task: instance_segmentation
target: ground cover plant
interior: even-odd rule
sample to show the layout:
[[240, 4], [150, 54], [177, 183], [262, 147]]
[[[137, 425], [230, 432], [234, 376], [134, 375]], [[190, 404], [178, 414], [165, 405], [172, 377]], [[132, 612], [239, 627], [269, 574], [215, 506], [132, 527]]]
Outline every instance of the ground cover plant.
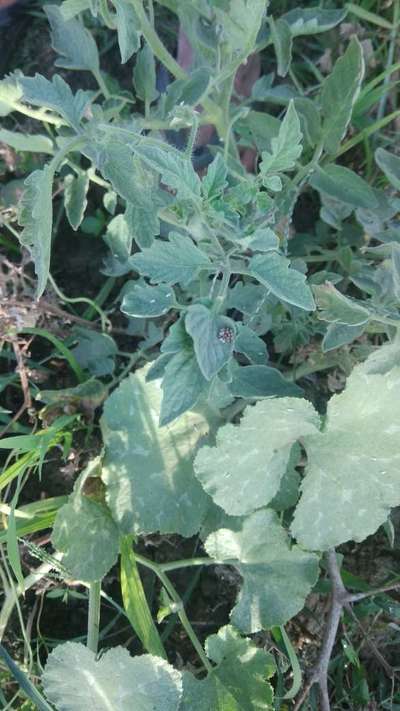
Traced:
[[29, 16], [47, 55], [10, 56], [0, 83], [1, 146], [0, 231], [1, 448], [4, 466], [0, 478], [2, 608], [0, 612], [2, 707], [72, 710], [234, 711], [241, 709], [399, 709], [398, 545], [400, 389], [400, 197], [400, 157], [395, 139], [400, 117], [398, 102], [398, 2], [323, 3], [319, 6], [260, 0], [65, 0], [59, 4], [36, 4]]

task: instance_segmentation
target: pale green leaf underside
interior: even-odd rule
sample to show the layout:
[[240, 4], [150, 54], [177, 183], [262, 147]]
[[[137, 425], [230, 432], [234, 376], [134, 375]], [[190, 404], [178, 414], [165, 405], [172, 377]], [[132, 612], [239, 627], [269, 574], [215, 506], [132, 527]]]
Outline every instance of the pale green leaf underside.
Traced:
[[145, 382], [146, 369], [142, 369], [123, 381], [105, 403], [102, 424], [105, 452], [103, 479], [107, 487], [107, 499], [114, 518], [123, 532], [135, 534], [156, 532], [173, 533], [189, 536], [198, 531], [208, 505], [208, 498], [195, 477], [193, 470], [193, 458], [200, 438], [208, 432], [208, 424], [201, 415], [189, 412], [168, 426], [159, 427], [159, 419], [161, 400], [160, 382]]
[[400, 368], [395, 368], [383, 374], [372, 374], [368, 372], [368, 361], [355, 369], [349, 378], [344, 392], [333, 397], [328, 405], [327, 422], [323, 433], [303, 439], [309, 460], [302, 488], [302, 496], [298, 505], [291, 531], [301, 545], [313, 550], [328, 549], [349, 540], [362, 541], [386, 521], [391, 508], [400, 504], [400, 452], [399, 448], [400, 416]]
[[50, 266], [52, 223], [52, 191], [53, 173], [49, 166], [45, 166], [42, 170], [35, 170], [25, 181], [25, 190], [21, 199], [20, 205], [19, 222], [24, 228], [20, 236], [21, 243], [29, 249], [34, 263], [38, 281], [36, 294], [38, 298], [42, 295], [46, 287]]
[[359, 93], [364, 71], [364, 64], [362, 47], [356, 37], [353, 36], [344, 54], [337, 60], [332, 71], [323, 84], [321, 94], [322, 111], [324, 115], [323, 132], [324, 146], [328, 153], [334, 154], [338, 150], [340, 143], [346, 132], [347, 127], [350, 121], [353, 107]]
[[287, 468], [292, 445], [299, 437], [318, 431], [319, 418], [311, 404], [300, 398], [282, 398], [260, 401], [253, 407], [248, 407], [238, 426], [227, 424], [218, 430], [216, 447], [203, 446], [196, 455], [195, 464], [196, 476], [215, 502], [231, 515], [245, 515], [268, 504], [278, 492], [281, 480]]
[[400, 157], [389, 152], [382, 148], [378, 148], [375, 153], [375, 160], [390, 182], [397, 190], [400, 190]]
[[82, 222], [87, 205], [87, 193], [89, 185], [89, 179], [87, 174], [83, 172], [76, 177], [71, 174], [67, 175], [64, 181], [64, 200], [67, 217], [72, 228], [76, 231], [81, 223]]
[[121, 306], [121, 311], [131, 317], [155, 317], [163, 315], [169, 311], [173, 306], [175, 301], [173, 289], [164, 285], [152, 286], [144, 284], [135, 284], [124, 297]]
[[126, 649], [119, 647], [108, 650], [97, 662], [93, 652], [81, 644], [70, 642], [58, 646], [49, 656], [42, 679], [45, 693], [49, 701], [55, 705], [57, 711], [114, 711], [118, 709], [126, 711], [178, 711], [182, 690], [181, 675], [166, 662], [158, 657], [145, 655], [132, 658]]
[[306, 597], [317, 580], [318, 574], [318, 559], [316, 555], [303, 551], [296, 546], [290, 547], [287, 535], [281, 526], [276, 513], [268, 508], [252, 514], [243, 521], [241, 530], [235, 531], [225, 528], [211, 534], [206, 540], [205, 547], [211, 557], [235, 566], [243, 579], [243, 584], [231, 616], [232, 623], [245, 633], [252, 633], [278, 625], [282, 625], [302, 609]]
[[347, 297], [337, 290], [332, 284], [328, 282], [323, 285], [316, 285], [313, 289], [318, 308], [318, 316], [324, 321], [352, 326], [356, 326], [364, 324], [370, 319], [370, 312], [360, 304]]

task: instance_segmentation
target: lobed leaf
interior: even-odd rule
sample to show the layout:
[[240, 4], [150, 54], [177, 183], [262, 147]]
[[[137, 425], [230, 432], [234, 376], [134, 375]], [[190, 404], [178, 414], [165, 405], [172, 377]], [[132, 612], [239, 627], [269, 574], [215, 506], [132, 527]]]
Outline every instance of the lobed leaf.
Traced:
[[238, 426], [229, 423], [220, 428], [217, 433], [215, 447], [203, 446], [196, 455], [194, 466], [196, 475], [204, 488], [224, 511], [231, 515], [245, 515], [268, 504], [278, 492], [282, 478], [287, 469], [293, 443], [301, 437], [318, 431], [319, 418], [311, 404], [302, 399], [286, 398], [270, 399], [258, 403], [252, 407], [248, 407]]
[[302, 485], [302, 495], [295, 514], [292, 531], [300, 544], [310, 549], [326, 550], [349, 540], [362, 541], [386, 521], [392, 507], [400, 504], [399, 483], [400, 459], [398, 444], [400, 409], [400, 369], [396, 367], [383, 373], [369, 372], [369, 360], [355, 368], [348, 379], [344, 392], [331, 398], [328, 405], [326, 424], [323, 431], [317, 435], [305, 437], [304, 442], [308, 459], [306, 475]]
[[208, 536], [205, 545], [208, 554], [214, 559], [236, 567], [244, 582], [231, 616], [232, 624], [245, 633], [252, 633], [278, 625], [284, 624], [303, 608], [305, 599], [318, 578], [318, 557], [312, 553], [306, 552], [296, 546], [290, 547], [289, 540], [285, 531], [281, 526], [277, 514], [269, 508], [254, 513], [244, 519], [239, 530], [223, 528]]

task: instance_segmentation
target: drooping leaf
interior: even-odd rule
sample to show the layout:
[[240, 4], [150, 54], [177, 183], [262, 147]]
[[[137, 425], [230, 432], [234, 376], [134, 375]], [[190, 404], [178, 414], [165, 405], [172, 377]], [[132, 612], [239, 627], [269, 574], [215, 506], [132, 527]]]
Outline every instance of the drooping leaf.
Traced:
[[119, 214], [112, 219], [108, 224], [106, 233], [104, 236], [104, 240], [111, 251], [113, 257], [119, 259], [122, 263], [127, 262], [131, 254], [133, 238], [128, 221], [125, 214]]
[[312, 146], [316, 145], [320, 139], [321, 135], [321, 122], [320, 111], [315, 101], [305, 97], [299, 97], [294, 99], [294, 104], [300, 120], [301, 130], [306, 141]]
[[326, 284], [314, 286], [313, 291], [315, 296], [318, 309], [318, 317], [325, 321], [352, 326], [358, 326], [367, 323], [370, 317], [370, 311], [360, 303], [345, 296], [340, 292], [330, 283], [324, 283]]
[[396, 367], [382, 374], [369, 372], [369, 361], [356, 367], [349, 378], [343, 393], [333, 396], [328, 405], [327, 418], [324, 430], [320, 434], [303, 438], [308, 460], [305, 478], [302, 485], [302, 496], [296, 510], [292, 530], [299, 543], [310, 549], [323, 550], [334, 547], [348, 540], [362, 541], [384, 523], [392, 507], [400, 504], [398, 429], [400, 413], [400, 368]]
[[134, 53], [138, 51], [140, 44], [141, 31], [140, 30], [140, 23], [132, 3], [127, 0], [112, 0], [116, 10], [116, 20], [118, 41], [122, 64], [126, 63]]
[[149, 655], [131, 657], [125, 648], [115, 647], [105, 652], [98, 661], [94, 653], [82, 644], [71, 642], [67, 642], [57, 646], [48, 658], [42, 680], [45, 693], [49, 701], [55, 705], [57, 711], [88, 711], [92, 709], [99, 711], [110, 711], [110, 709], [123, 709], [127, 711], [177, 711], [182, 694], [181, 675], [163, 659]]
[[235, 324], [231, 319], [215, 314], [202, 304], [196, 304], [188, 308], [185, 323], [186, 329], [193, 340], [194, 349], [201, 372], [208, 381], [212, 379], [231, 358], [234, 346], [235, 336]]
[[350, 121], [353, 107], [358, 97], [364, 73], [363, 49], [355, 35], [351, 40], [345, 52], [336, 62], [331, 72], [322, 85], [321, 102], [324, 119], [322, 128], [325, 150], [332, 155], [337, 152], [341, 141], [345, 134]]
[[252, 633], [278, 625], [282, 625], [302, 609], [306, 597], [317, 580], [318, 574], [318, 559], [316, 555], [302, 550], [296, 546], [290, 547], [288, 536], [280, 524], [277, 514], [270, 509], [264, 509], [250, 515], [243, 520], [240, 530], [222, 528], [208, 536], [205, 545], [208, 554], [213, 558], [234, 566], [239, 572], [244, 582], [231, 616], [232, 624], [245, 633]]
[[251, 363], [264, 365], [268, 359], [268, 354], [265, 342], [252, 329], [242, 324], [238, 331], [235, 341], [234, 350], [246, 356]]
[[109, 375], [113, 373], [115, 366], [115, 358], [118, 350], [115, 342], [113, 338], [107, 334], [89, 330], [84, 328], [79, 327], [74, 329], [73, 334], [78, 341], [77, 345], [71, 351], [80, 365], [94, 375], [99, 376]]
[[195, 459], [195, 473], [204, 488], [224, 511], [231, 515], [245, 515], [268, 504], [278, 492], [281, 480], [287, 468], [293, 443], [303, 435], [315, 433], [318, 429], [319, 419], [312, 405], [303, 399], [289, 398], [267, 399], [258, 403], [253, 407], [248, 407], [238, 426], [229, 423], [218, 430], [215, 447], [203, 446], [198, 452]]
[[64, 180], [64, 201], [66, 213], [71, 227], [76, 231], [81, 223], [82, 222], [87, 205], [87, 193], [89, 185], [89, 179], [87, 173], [82, 172], [76, 177], [71, 174], [67, 175]]
[[279, 133], [277, 137], [272, 138], [271, 143], [272, 148], [271, 152], [263, 151], [260, 169], [262, 176], [266, 176], [270, 174], [287, 171], [294, 168], [296, 161], [302, 153], [302, 135], [300, 127], [300, 122], [293, 101], [291, 100], [284, 118], [279, 129]]
[[292, 57], [292, 48], [293, 36], [289, 25], [284, 18], [279, 18], [276, 22], [270, 21], [271, 34], [278, 63], [277, 72], [278, 76], [284, 77], [287, 75], [290, 65]]
[[169, 187], [176, 190], [177, 199], [187, 200], [193, 202], [198, 203], [200, 199], [200, 190], [201, 182], [193, 167], [191, 160], [186, 156], [175, 149], [166, 145], [165, 148], [154, 147], [148, 144], [140, 144], [135, 149], [138, 156], [150, 167], [157, 171], [161, 176], [161, 180]]
[[144, 284], [135, 284], [124, 296], [121, 306], [121, 311], [130, 317], [148, 317], [148, 318], [160, 316], [165, 314], [173, 307], [175, 302], [173, 289], [164, 285], [152, 286]]
[[189, 349], [184, 349], [173, 356], [166, 365], [162, 383], [163, 396], [160, 415], [160, 426], [167, 425], [195, 406], [202, 395], [206, 393], [208, 388], [208, 383], [201, 371], [199, 367], [198, 362], [193, 350]]
[[56, 549], [63, 553], [62, 564], [74, 579], [90, 582], [100, 580], [106, 575], [117, 560], [119, 549], [119, 534], [118, 529], [107, 507], [99, 501], [95, 501], [82, 493], [76, 492], [71, 497], [71, 501], [63, 506], [57, 513], [52, 532], [52, 543]]
[[56, 66], [70, 69], [91, 71], [95, 74], [99, 72], [99, 58], [96, 44], [91, 34], [82, 24], [78, 19], [73, 19], [65, 21], [59, 6], [55, 5], [46, 5], [44, 8], [50, 24], [51, 28], [52, 47], [61, 57], [55, 61]]
[[324, 167], [325, 168], [317, 167], [309, 180], [310, 185], [319, 191], [337, 200], [345, 203], [354, 207], [374, 208], [377, 204], [377, 200], [373, 189], [358, 175], [344, 166], [330, 164]]
[[0, 131], [0, 142], [4, 143], [19, 151], [24, 151], [32, 153], [44, 153], [53, 154], [54, 148], [52, 140], [47, 136], [39, 134], [26, 134], [14, 131], [10, 131], [3, 128]]
[[314, 301], [310, 287], [306, 284], [306, 277], [300, 272], [294, 269], [290, 268], [290, 261], [283, 256], [275, 252], [270, 252], [265, 255], [256, 255], [250, 260], [248, 268], [248, 273], [256, 279], [280, 299], [308, 311], [313, 311], [315, 307]]
[[134, 84], [137, 96], [142, 100], [150, 103], [158, 98], [158, 92], [156, 89], [156, 69], [154, 55], [149, 45], [145, 43], [138, 53], [136, 59], [133, 75]]
[[159, 382], [145, 382], [145, 373], [143, 369], [123, 381], [105, 402], [102, 427], [105, 450], [103, 477], [107, 487], [107, 499], [112, 513], [122, 532], [136, 534], [153, 532], [170, 533], [174, 532], [186, 536], [193, 535], [199, 528], [208, 504], [206, 495], [201, 488], [194, 475], [192, 462], [200, 438], [208, 433], [207, 421], [200, 414], [188, 413], [167, 427], [160, 427], [158, 422], [161, 404], [161, 391]]
[[203, 680], [196, 680], [194, 676], [188, 673], [183, 675], [183, 697], [180, 711], [229, 711], [253, 711], [257, 710], [272, 711], [273, 707], [273, 690], [266, 680], [274, 674], [275, 666], [273, 658], [263, 650], [255, 646], [249, 639], [241, 637], [232, 626], [227, 625], [219, 630], [218, 634], [208, 637], [206, 644], [207, 656], [218, 666]]
[[329, 10], [321, 9], [316, 6], [308, 9], [298, 8], [292, 10], [281, 17], [289, 24], [293, 37], [312, 34], [312, 35], [332, 29], [340, 23], [346, 17], [347, 9], [337, 10]]
[[237, 397], [248, 398], [253, 398], [295, 396], [300, 396], [303, 392], [297, 385], [285, 379], [283, 375], [275, 368], [262, 365], [248, 365], [250, 366], [240, 367], [234, 371], [231, 383], [229, 385], [230, 392]]
[[167, 241], [155, 240], [152, 246], [135, 255], [131, 260], [132, 266], [145, 276], [149, 277], [153, 283], [164, 282], [171, 285], [179, 283], [184, 286], [197, 276], [201, 269], [210, 266], [210, 262], [206, 254], [194, 245], [190, 237], [171, 232]]
[[42, 170], [34, 170], [24, 182], [25, 189], [20, 202], [19, 222], [24, 228], [20, 236], [21, 243], [29, 249], [38, 279], [36, 294], [39, 299], [46, 287], [50, 268], [52, 225], [52, 195], [53, 173], [49, 166], [45, 166]]
[[375, 153], [375, 161], [384, 173], [391, 184], [398, 190], [400, 190], [400, 157], [397, 156], [382, 148], [378, 148]]
[[22, 89], [23, 94], [22, 98], [24, 102], [37, 106], [51, 109], [61, 115], [69, 123], [75, 128], [78, 128], [82, 117], [87, 106], [92, 96], [92, 92], [80, 90], [74, 95], [69, 85], [57, 74], [53, 76], [51, 81], [37, 73], [34, 77], [18, 77], [18, 83]]

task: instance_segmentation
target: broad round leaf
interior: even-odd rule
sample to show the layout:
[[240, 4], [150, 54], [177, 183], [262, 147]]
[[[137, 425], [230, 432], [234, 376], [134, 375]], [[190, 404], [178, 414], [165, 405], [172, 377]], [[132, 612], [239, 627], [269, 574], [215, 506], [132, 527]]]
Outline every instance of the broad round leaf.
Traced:
[[93, 652], [81, 644], [68, 642], [57, 647], [49, 656], [42, 679], [45, 693], [49, 701], [54, 704], [58, 711], [178, 711], [182, 690], [181, 675], [165, 661], [155, 656], [145, 655], [132, 658], [126, 649], [119, 647], [108, 650], [97, 662]]

